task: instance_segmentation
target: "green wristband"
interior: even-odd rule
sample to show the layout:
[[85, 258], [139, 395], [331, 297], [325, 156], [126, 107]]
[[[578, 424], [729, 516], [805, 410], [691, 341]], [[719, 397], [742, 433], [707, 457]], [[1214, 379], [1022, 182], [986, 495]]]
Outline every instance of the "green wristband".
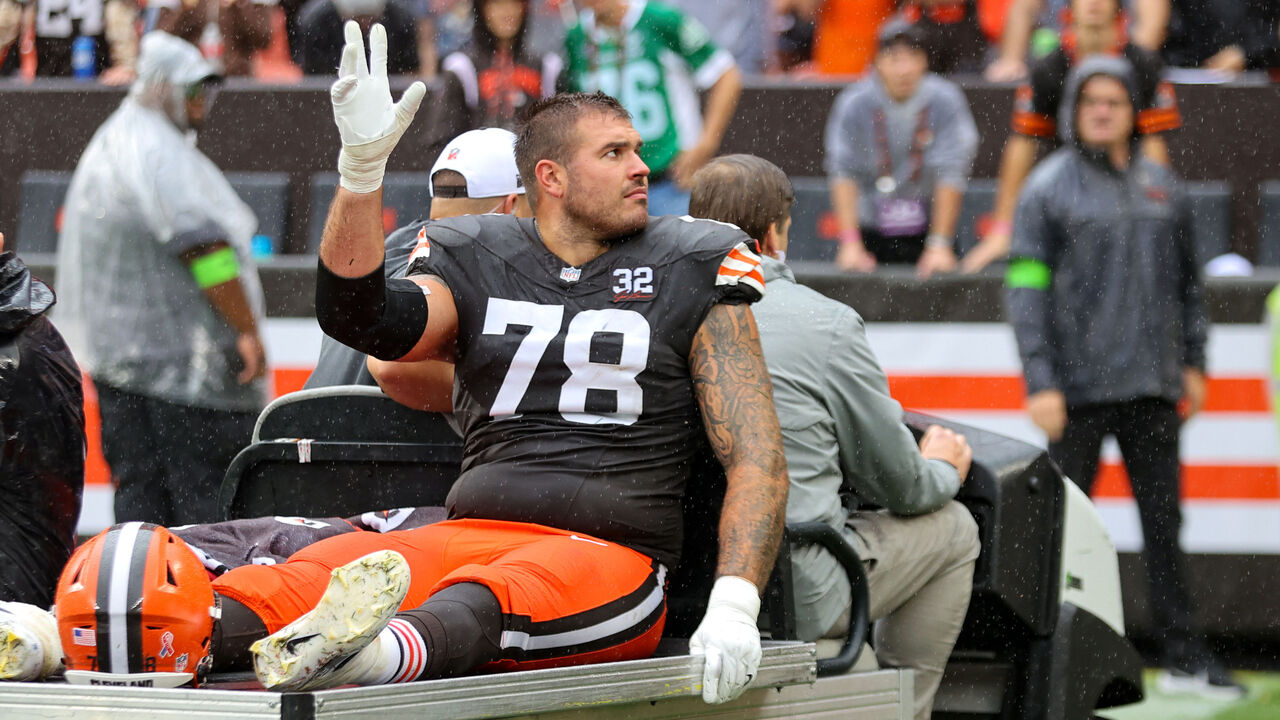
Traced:
[[1051, 268], [1042, 261], [1024, 258], [1012, 260], [1006, 274], [1006, 285], [1010, 288], [1024, 288], [1036, 290], [1046, 290], [1050, 287], [1052, 275]]
[[198, 257], [189, 264], [191, 272], [200, 288], [205, 289], [219, 285], [239, 277], [239, 264], [234, 250], [228, 246]]

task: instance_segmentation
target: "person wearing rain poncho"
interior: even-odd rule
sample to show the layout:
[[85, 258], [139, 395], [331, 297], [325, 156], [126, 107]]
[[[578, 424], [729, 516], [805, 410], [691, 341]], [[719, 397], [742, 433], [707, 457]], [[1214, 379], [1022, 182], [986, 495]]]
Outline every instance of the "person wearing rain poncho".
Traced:
[[248, 248], [257, 221], [215, 165], [194, 146], [193, 135], [202, 120], [213, 71], [193, 45], [158, 30], [143, 37], [137, 78], [125, 100], [94, 135], [79, 162], [68, 191], [59, 243], [57, 285], [61, 301], [54, 316], [84, 369], [94, 379], [101, 411], [103, 450], [116, 482], [115, 521], [139, 520], [169, 525], [214, 521], [219, 483], [233, 455], [250, 439], [254, 420], [264, 401], [265, 356], [258, 331], [263, 306], [261, 287]]

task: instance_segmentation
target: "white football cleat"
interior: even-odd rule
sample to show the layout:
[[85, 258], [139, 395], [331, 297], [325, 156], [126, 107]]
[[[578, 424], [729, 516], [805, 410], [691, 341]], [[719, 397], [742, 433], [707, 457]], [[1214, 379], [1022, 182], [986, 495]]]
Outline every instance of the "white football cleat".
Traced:
[[34, 605], [16, 602], [0, 601], [0, 680], [25, 681], [42, 680], [63, 670], [62, 653], [56, 620], [52, 613]]
[[396, 551], [384, 550], [372, 553], [333, 570], [328, 587], [315, 608], [275, 633], [254, 643], [251, 648], [256, 676], [264, 688], [285, 691], [324, 689], [360, 681], [374, 658], [362, 658], [360, 651], [368, 646], [395, 615], [409, 589], [410, 573], [406, 559]]

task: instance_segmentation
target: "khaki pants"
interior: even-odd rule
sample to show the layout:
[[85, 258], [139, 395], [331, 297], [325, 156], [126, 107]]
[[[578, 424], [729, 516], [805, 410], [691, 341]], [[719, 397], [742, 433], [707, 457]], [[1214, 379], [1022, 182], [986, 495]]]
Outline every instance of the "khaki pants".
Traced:
[[[968, 609], [974, 565], [980, 548], [976, 522], [964, 507], [953, 500], [937, 511], [922, 516], [902, 517], [883, 511], [854, 513], [848, 520], [844, 533], [862, 560], [869, 584], [870, 617], [874, 624], [874, 647], [881, 666], [915, 669], [915, 719], [928, 720], [945, 665]], [[826, 635], [839, 638], [847, 632], [850, 614], [847, 610]]]

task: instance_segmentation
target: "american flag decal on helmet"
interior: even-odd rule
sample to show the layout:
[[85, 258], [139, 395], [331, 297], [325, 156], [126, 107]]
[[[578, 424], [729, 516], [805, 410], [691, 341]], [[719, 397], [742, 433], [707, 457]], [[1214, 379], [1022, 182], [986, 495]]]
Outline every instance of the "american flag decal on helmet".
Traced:
[[741, 242], [728, 253], [723, 260], [717, 272], [716, 286], [730, 286], [743, 284], [753, 288], [762, 295], [765, 291], [765, 285], [761, 267], [760, 257], [745, 242]]
[[96, 631], [92, 628], [73, 627], [72, 632], [72, 644], [92, 647], [96, 646]]

